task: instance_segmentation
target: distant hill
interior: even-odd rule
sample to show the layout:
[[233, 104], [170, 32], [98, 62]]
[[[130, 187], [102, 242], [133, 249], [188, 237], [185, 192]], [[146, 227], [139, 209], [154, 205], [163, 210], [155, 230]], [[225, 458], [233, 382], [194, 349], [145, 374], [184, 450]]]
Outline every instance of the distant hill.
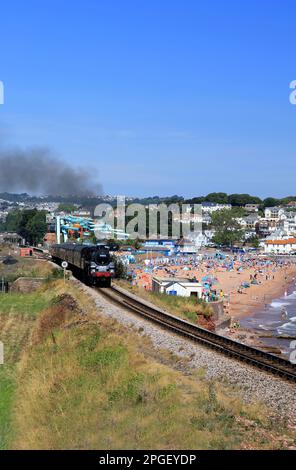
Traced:
[[[247, 194], [230, 194], [219, 192], [211, 193], [205, 196], [198, 196], [188, 199], [178, 195], [168, 196], [153, 196], [127, 198], [127, 203], [139, 203], [144, 205], [166, 203], [164, 204], [178, 203], [199, 204], [205, 202], [210, 202], [224, 204], [231, 204], [234, 206], [243, 206], [246, 204], [257, 204], [262, 208], [270, 206], [275, 206], [288, 203], [296, 200], [296, 196], [289, 196], [281, 198], [268, 197], [262, 200], [261, 198]], [[15, 193], [1, 192], [0, 199], [12, 202], [26, 202], [30, 203], [47, 202], [74, 203], [84, 207], [93, 208], [101, 202], [107, 202], [112, 205], [116, 205], [116, 196], [91, 196], [75, 195], [59, 196], [55, 195], [37, 196], [32, 196], [27, 193]]]

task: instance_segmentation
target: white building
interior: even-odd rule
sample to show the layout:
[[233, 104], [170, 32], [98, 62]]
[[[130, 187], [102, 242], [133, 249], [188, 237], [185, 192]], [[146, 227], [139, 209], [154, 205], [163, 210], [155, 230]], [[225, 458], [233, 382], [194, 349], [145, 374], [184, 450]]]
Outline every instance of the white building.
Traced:
[[278, 224], [279, 228], [280, 228], [292, 236], [296, 235], [296, 212], [292, 211], [286, 211], [281, 217], [281, 219]]
[[201, 231], [196, 234], [192, 240], [197, 250], [198, 249], [207, 245], [209, 241], [209, 239], [206, 233]]
[[276, 229], [270, 235], [266, 237], [266, 240], [279, 240], [291, 238], [288, 233], [281, 228], [280, 227]]
[[296, 252], [296, 238], [285, 238], [287, 239], [266, 240], [264, 241], [264, 245], [265, 253], [270, 254], [288, 254], [294, 252]]
[[202, 219], [202, 223], [206, 225], [210, 225], [212, 221], [211, 215], [207, 212], [205, 212], [204, 214], [203, 212]]
[[259, 204], [246, 204], [244, 208], [245, 208], [245, 210], [252, 213], [253, 212], [258, 212], [259, 210]]
[[185, 239], [181, 239], [180, 241], [176, 243], [176, 251], [181, 254], [196, 254], [198, 250], [196, 243], [190, 240]]
[[212, 213], [216, 211], [226, 209], [230, 209], [232, 208], [231, 204], [222, 204], [211, 202], [203, 202], [202, 205], [202, 211], [205, 213]]
[[201, 298], [203, 288], [201, 283], [190, 280], [186, 278], [168, 278], [152, 277], [152, 291], [158, 293], [164, 293], [168, 295], [174, 295], [186, 297], [194, 296], [198, 298]]
[[281, 207], [275, 206], [277, 207], [269, 207], [265, 208], [265, 219], [276, 222], [280, 220], [282, 215], [285, 213], [285, 209]]

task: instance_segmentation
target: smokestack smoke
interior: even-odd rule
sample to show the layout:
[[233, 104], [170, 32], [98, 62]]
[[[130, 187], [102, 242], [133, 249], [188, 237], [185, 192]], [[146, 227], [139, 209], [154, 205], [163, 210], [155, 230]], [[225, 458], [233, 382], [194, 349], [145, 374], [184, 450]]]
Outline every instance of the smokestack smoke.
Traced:
[[41, 149], [36, 149], [29, 151], [18, 150], [14, 151], [6, 151], [0, 150], [0, 191], [24, 191], [36, 194], [64, 196], [74, 195], [87, 196], [102, 194], [102, 187], [94, 175], [94, 172], [84, 168], [77, 168], [73, 167], [69, 164], [51, 156], [47, 150]]

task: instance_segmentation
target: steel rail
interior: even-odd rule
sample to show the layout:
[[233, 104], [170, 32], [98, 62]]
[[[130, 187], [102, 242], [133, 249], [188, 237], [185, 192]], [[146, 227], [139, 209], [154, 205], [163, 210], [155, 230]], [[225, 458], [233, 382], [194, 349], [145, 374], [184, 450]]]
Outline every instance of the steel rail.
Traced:
[[271, 373], [277, 376], [291, 381], [296, 382], [296, 366], [287, 360], [253, 347], [244, 344], [205, 329], [173, 315], [127, 292], [120, 288], [114, 287], [107, 289], [96, 288], [96, 290], [111, 301], [146, 318], [148, 318], [159, 325], [189, 339], [211, 348], [223, 354]]

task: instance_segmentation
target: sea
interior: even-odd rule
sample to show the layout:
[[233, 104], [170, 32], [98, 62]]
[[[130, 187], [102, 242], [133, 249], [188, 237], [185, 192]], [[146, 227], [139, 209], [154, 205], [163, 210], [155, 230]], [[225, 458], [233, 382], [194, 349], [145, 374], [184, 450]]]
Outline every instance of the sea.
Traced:
[[[272, 301], [272, 302], [256, 312], [253, 316], [242, 318], [240, 321], [241, 327], [255, 330], [259, 334], [267, 334], [272, 336], [259, 338], [266, 346], [279, 347], [284, 355], [289, 355], [291, 351], [291, 341], [296, 340], [296, 283], [287, 288], [286, 294]], [[284, 318], [283, 317], [283, 312], [285, 313]]]

